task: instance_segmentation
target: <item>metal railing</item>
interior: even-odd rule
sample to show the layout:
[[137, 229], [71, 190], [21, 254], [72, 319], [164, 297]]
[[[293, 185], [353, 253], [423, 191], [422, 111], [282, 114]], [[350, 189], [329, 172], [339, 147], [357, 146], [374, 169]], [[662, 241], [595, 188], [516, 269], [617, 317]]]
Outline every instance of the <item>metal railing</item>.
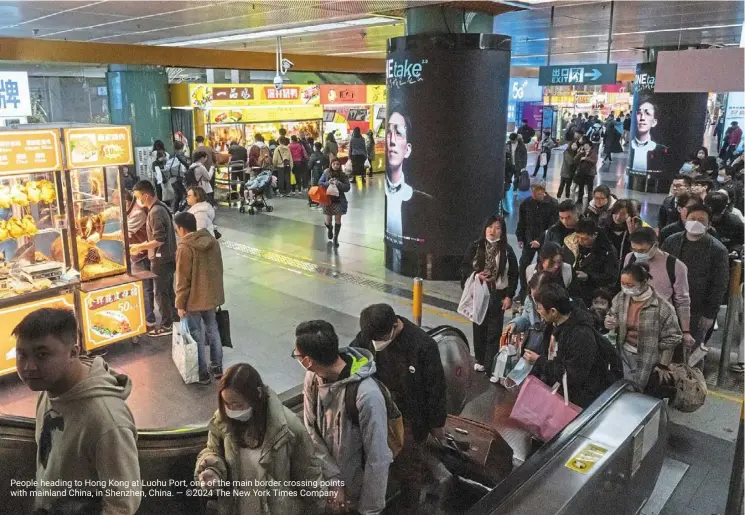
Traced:
[[[742, 308], [741, 291], [742, 267], [742, 261], [738, 259], [730, 260], [730, 277], [728, 295], [728, 300], [725, 321], [725, 325], [722, 336], [721, 352], [718, 371], [717, 383], [717, 387], [723, 387], [729, 374], [731, 346], [731, 336], [737, 333], [738, 328], [736, 327], [738, 323], [737, 317], [738, 313]], [[742, 342], [737, 342], [738, 346]]]

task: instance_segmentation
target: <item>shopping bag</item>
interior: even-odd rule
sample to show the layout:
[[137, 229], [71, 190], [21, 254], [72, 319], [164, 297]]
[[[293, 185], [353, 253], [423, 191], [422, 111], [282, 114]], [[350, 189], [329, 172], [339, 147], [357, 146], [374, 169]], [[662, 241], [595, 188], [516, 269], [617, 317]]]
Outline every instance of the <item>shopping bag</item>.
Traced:
[[338, 188], [334, 182], [331, 182], [326, 189], [326, 195], [329, 196], [339, 197], [340, 192]]
[[558, 388], [558, 383], [551, 389], [535, 376], [529, 376], [522, 385], [511, 413], [510, 418], [520, 423], [536, 437], [545, 442], [550, 440], [570, 423], [582, 410], [568, 401], [568, 393], [566, 373], [562, 377], [564, 394], [563, 398], [557, 394]]
[[548, 162], [548, 155], [544, 152], [543, 151], [540, 155], [540, 159], [539, 164], [542, 168], [543, 167], [547, 166]]
[[475, 272], [465, 281], [463, 293], [457, 312], [477, 324], [482, 324], [485, 318], [488, 309], [490, 297], [487, 283], [478, 281]]
[[230, 319], [228, 310], [223, 310], [218, 306], [216, 313], [216, 318], [220, 339], [223, 347], [227, 347], [232, 348], [232, 343], [230, 329]]
[[196, 342], [190, 334], [187, 328], [185, 320], [182, 320], [180, 324], [174, 324], [173, 328], [172, 343], [172, 358], [185, 384], [192, 384], [199, 381], [198, 346]]
[[328, 205], [329, 201], [326, 189], [319, 186], [314, 186], [309, 189], [308, 195], [311, 200], [316, 203], [320, 205]]

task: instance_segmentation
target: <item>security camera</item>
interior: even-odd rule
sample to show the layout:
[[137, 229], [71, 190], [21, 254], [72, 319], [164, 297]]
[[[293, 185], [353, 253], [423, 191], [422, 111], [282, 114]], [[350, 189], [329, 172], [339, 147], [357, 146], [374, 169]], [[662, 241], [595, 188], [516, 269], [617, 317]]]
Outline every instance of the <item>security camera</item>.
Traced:
[[273, 81], [275, 89], [280, 90], [282, 89], [283, 85], [283, 81], [282, 77], [278, 74], [277, 74], [274, 79]]
[[287, 73], [294, 65], [294, 63], [288, 59], [284, 58], [283, 58], [281, 62], [282, 71], [283, 73]]

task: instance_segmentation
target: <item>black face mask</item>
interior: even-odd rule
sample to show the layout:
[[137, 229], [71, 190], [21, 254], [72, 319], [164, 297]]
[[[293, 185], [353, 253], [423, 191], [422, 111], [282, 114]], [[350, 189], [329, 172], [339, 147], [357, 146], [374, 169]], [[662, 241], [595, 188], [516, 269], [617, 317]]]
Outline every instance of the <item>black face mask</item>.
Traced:
[[621, 231], [627, 229], [627, 225], [626, 222], [620, 223], [621, 224], [613, 222], [612, 226], [614, 230]]

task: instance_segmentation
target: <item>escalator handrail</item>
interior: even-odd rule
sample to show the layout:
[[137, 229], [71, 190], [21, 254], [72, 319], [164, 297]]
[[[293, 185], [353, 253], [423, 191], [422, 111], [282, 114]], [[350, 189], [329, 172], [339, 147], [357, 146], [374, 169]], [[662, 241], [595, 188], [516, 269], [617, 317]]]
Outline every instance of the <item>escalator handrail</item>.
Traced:
[[455, 327], [447, 325], [443, 325], [427, 330], [428, 335], [433, 338], [447, 332], [454, 332], [466, 345], [466, 347], [470, 349], [470, 345], [468, 339], [463, 332], [459, 329]]
[[618, 381], [605, 390], [602, 394], [562, 431], [535, 453], [511, 474], [496, 486], [474, 506], [468, 511], [467, 515], [490, 515], [504, 503], [542, 469], [546, 466], [569, 445], [573, 442], [577, 434], [594, 420], [601, 413], [609, 407], [614, 400], [634, 387], [629, 381], [623, 379]]

